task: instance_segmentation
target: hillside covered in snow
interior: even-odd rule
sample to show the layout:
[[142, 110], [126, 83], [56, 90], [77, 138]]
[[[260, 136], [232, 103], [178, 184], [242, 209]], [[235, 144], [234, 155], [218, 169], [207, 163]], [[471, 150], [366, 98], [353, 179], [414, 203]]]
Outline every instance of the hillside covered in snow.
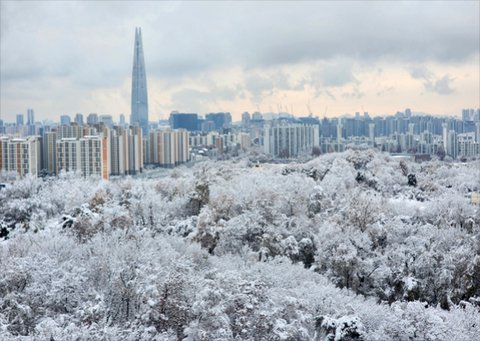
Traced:
[[5, 186], [0, 192], [0, 340], [351, 340], [476, 340], [480, 334], [480, 206], [471, 203], [472, 193], [480, 193], [480, 161], [458, 163], [401, 161], [378, 152], [349, 150], [345, 153], [324, 155], [305, 163], [260, 164], [244, 159], [199, 164], [165, 171], [161, 178], [121, 178], [106, 182], [67, 174], [51, 179], [24, 178], [11, 181], [4, 175]]

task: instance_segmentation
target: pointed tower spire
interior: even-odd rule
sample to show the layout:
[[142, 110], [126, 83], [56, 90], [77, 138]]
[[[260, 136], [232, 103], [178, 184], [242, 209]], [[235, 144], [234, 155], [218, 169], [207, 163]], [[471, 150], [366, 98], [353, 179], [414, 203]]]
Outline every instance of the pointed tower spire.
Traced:
[[130, 124], [138, 124], [142, 129], [144, 135], [146, 135], [148, 131], [148, 102], [147, 87], [145, 66], [141, 33], [141, 28], [136, 28], [135, 31], [134, 54], [132, 77], [131, 113]]

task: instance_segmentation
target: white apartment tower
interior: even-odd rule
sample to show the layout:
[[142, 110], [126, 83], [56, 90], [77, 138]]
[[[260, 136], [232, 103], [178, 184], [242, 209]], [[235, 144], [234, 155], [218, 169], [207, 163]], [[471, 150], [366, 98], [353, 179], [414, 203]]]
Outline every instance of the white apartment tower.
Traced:
[[5, 171], [16, 171], [21, 177], [29, 174], [37, 176], [41, 168], [41, 151], [39, 138], [35, 136], [24, 138], [14, 138], [4, 137], [0, 138], [0, 170]]
[[108, 154], [107, 143], [108, 139], [105, 137], [87, 135], [79, 139], [73, 138], [64, 138], [56, 141], [57, 175], [61, 170], [68, 171], [79, 172], [84, 176], [98, 176], [104, 179], [108, 179], [110, 171], [108, 165]]
[[266, 125], [264, 128], [264, 149], [265, 153], [270, 154], [276, 157], [291, 157], [296, 156], [301, 152], [311, 152], [313, 147], [319, 147], [319, 127], [315, 125], [292, 124], [288, 123], [280, 123], [270, 126]]
[[187, 162], [189, 159], [189, 133], [184, 129], [174, 130], [170, 129], [164, 130], [155, 130], [150, 132], [148, 149], [149, 153], [148, 158], [150, 163], [163, 167], [172, 167]]
[[116, 126], [113, 130], [108, 130], [110, 143], [109, 141], [111, 172], [112, 175], [135, 174], [142, 171], [144, 163], [143, 152], [143, 140], [142, 129], [137, 126], [132, 126], [128, 128], [124, 128], [120, 126]]
[[70, 136], [69, 138], [62, 138], [56, 141], [56, 167], [57, 165], [56, 173], [59, 174], [61, 170], [68, 172], [72, 172], [79, 171], [81, 167], [80, 164], [81, 161], [80, 156], [80, 147], [79, 140]]

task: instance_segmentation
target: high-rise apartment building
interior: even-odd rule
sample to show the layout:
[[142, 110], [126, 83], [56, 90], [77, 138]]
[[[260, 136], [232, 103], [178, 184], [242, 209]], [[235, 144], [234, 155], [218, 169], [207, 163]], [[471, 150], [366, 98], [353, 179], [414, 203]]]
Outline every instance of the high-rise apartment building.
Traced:
[[18, 138], [0, 137], [0, 171], [16, 171], [21, 177], [30, 174], [36, 177], [41, 167], [41, 152], [40, 143], [38, 137], [33, 136], [25, 138]]
[[311, 152], [313, 147], [319, 147], [319, 125], [314, 126], [297, 124], [289, 124], [281, 122], [270, 126], [266, 125], [264, 129], [264, 147], [265, 153], [270, 154], [276, 157], [281, 157], [285, 158], [297, 156], [300, 152]]
[[374, 146], [375, 144], [375, 124], [373, 123], [369, 123], [368, 128], [369, 126], [369, 142], [371, 146]]
[[56, 163], [57, 167], [56, 172], [58, 175], [62, 170], [68, 172], [79, 171], [80, 167], [80, 145], [78, 139], [69, 137], [71, 138], [61, 138], [56, 141]]
[[80, 148], [80, 170], [83, 176], [100, 176], [104, 178], [108, 179], [108, 169], [105, 175], [104, 171], [104, 164], [107, 163], [107, 154], [103, 147], [102, 138], [98, 136], [85, 136], [79, 140]]
[[442, 122], [442, 135], [443, 147], [445, 152], [447, 151], [448, 139], [448, 123], [444, 122], [443, 124]]
[[88, 136], [88, 135], [79, 139], [73, 138], [64, 138], [57, 140], [56, 145], [57, 175], [62, 170], [69, 172], [79, 172], [84, 176], [98, 176], [108, 180], [109, 173], [108, 164], [107, 139], [99, 136]]
[[146, 76], [145, 64], [142, 41], [141, 28], [136, 28], [135, 32], [134, 55], [132, 78], [131, 110], [130, 125], [139, 125], [142, 129], [144, 135], [146, 135], [148, 131], [148, 100]]
[[137, 126], [133, 126], [125, 128], [120, 126], [117, 126], [106, 132], [109, 136], [110, 144], [110, 170], [112, 175], [116, 175], [135, 174], [143, 170], [144, 163], [143, 140], [142, 129]]
[[57, 169], [56, 162], [56, 148], [57, 132], [53, 131], [51, 132], [44, 132], [42, 136], [42, 171], [48, 175], [52, 175], [56, 174]]
[[447, 135], [447, 142], [445, 151], [447, 155], [451, 156], [453, 159], [457, 158], [458, 152], [458, 144], [457, 135], [455, 131], [454, 130], [450, 130]]
[[76, 139], [80, 138], [84, 136], [84, 128], [76, 123], [73, 123], [69, 125], [62, 125], [57, 128], [58, 138], [57, 136], [58, 139], [69, 138], [76, 138]]
[[148, 155], [149, 163], [164, 167], [172, 167], [187, 162], [189, 159], [189, 133], [184, 129], [173, 130], [169, 129], [163, 130], [159, 129], [150, 132], [149, 137]]

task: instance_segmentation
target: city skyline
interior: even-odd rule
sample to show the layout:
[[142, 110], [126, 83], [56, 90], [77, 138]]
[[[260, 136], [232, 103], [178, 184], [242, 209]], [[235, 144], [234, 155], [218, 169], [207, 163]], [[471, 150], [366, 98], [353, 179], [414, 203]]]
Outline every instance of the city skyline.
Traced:
[[110, 114], [117, 120], [120, 113], [130, 116], [131, 66], [131, 33], [136, 25], [143, 28], [143, 39], [148, 48], [146, 58], [148, 62], [150, 120], [166, 119], [172, 110], [203, 113], [228, 110], [237, 122], [242, 111], [288, 111], [299, 116], [312, 112], [320, 117], [367, 111], [374, 115], [392, 114], [409, 106], [415, 112], [459, 116], [462, 108], [480, 108], [480, 57], [479, 16], [480, 6], [479, 2], [431, 3], [403, 3], [385, 4], [373, 2], [313, 3], [228, 3], [171, 3], [89, 2], [17, 2], [1, 1], [1, 104], [0, 109], [1, 119], [13, 122], [17, 114], [25, 114], [28, 108], [34, 108], [37, 119], [56, 119], [62, 114], [88, 113], [93, 112]]

